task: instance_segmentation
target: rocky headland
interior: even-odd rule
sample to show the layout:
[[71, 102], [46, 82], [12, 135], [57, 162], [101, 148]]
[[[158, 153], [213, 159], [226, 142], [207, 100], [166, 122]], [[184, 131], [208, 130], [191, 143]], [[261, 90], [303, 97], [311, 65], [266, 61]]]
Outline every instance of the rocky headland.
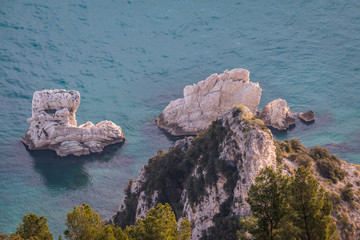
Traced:
[[62, 156], [66, 156], [71, 154], [77, 156], [101, 152], [107, 145], [124, 142], [125, 138], [121, 128], [110, 121], [102, 121], [95, 125], [91, 121], [77, 127], [76, 115], [75, 114], [80, 104], [80, 92], [72, 90], [68, 91], [64, 90], [43, 90], [34, 92], [32, 103], [32, 117], [27, 120], [30, 126], [22, 139], [23, 143], [27, 145], [30, 150], [50, 149], [56, 151], [57, 155]]
[[223, 238], [217, 234], [226, 234], [226, 239], [237, 239], [236, 233], [238, 229], [239, 217], [250, 216], [251, 212], [249, 205], [246, 200], [249, 189], [261, 169], [268, 167], [275, 169], [281, 169], [284, 174], [291, 176], [299, 166], [304, 166], [310, 169], [311, 173], [328, 194], [334, 208], [332, 216], [336, 221], [340, 239], [358, 239], [360, 228], [360, 166], [347, 163], [330, 154], [325, 148], [316, 147], [309, 150], [296, 139], [288, 140], [284, 142], [274, 140], [272, 134], [262, 121], [254, 117], [251, 112], [244, 106], [238, 105], [227, 112], [209, 125], [207, 129], [196, 136], [177, 141], [174, 146], [169, 148], [168, 152], [160, 151], [143, 167], [135, 181], [131, 180], [125, 190], [125, 194], [118, 211], [111, 220], [114, 224], [123, 228], [134, 223], [137, 218], [143, 218], [149, 209], [160, 203], [169, 203], [175, 211], [177, 221], [184, 217], [190, 220], [192, 228], [192, 234], [191, 239], [218, 239]]
[[[144, 217], [147, 211], [158, 203], [168, 202], [174, 208], [177, 218], [186, 217], [192, 224], [192, 239], [200, 239], [211, 228], [215, 226], [217, 221], [222, 221], [222, 218], [216, 219], [216, 215], [225, 214], [231, 218], [237, 216], [246, 216], [251, 214], [250, 208], [246, 200], [247, 192], [261, 168], [269, 167], [276, 168], [276, 161], [275, 146], [272, 135], [261, 120], [254, 118], [250, 110], [243, 106], [237, 106], [212, 123], [207, 129], [196, 137], [177, 141], [174, 147], [170, 148], [168, 153], [161, 151], [154, 157], [150, 159], [148, 164], [140, 171], [138, 179], [130, 182], [125, 192], [126, 194], [120, 206], [119, 212], [113, 218], [113, 222], [119, 226], [124, 227], [129, 224], [133, 224], [136, 219]], [[222, 212], [223, 208], [227, 208], [226, 213]]]

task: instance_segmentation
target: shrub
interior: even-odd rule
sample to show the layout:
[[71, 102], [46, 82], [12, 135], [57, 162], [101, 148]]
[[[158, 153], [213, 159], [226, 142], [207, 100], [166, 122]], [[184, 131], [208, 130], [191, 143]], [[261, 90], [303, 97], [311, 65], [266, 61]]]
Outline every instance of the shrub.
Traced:
[[297, 154], [295, 159], [294, 161], [300, 166], [305, 166], [303, 167], [307, 168], [312, 166], [312, 158], [307, 154]]
[[291, 138], [293, 139], [282, 141], [275, 141], [276, 151], [276, 158], [278, 163], [281, 163], [284, 157], [292, 161], [294, 161], [301, 166], [307, 167], [311, 167], [312, 163], [312, 159], [313, 158], [309, 157], [309, 152], [307, 148], [303, 145], [302, 145], [300, 140], [296, 138]]
[[330, 179], [333, 183], [337, 183], [339, 180], [343, 180], [346, 175], [346, 173], [341, 167], [341, 161], [335, 156], [330, 154], [328, 150], [325, 148], [319, 146], [315, 146], [317, 147], [311, 148], [310, 155], [316, 162], [317, 169], [318, 171], [322, 176], [322, 177]]
[[317, 167], [318, 171], [322, 176], [331, 180], [332, 180], [333, 183], [337, 183], [338, 180], [343, 180], [345, 176], [345, 171], [341, 169], [341, 167], [335, 162], [329, 159], [321, 159], [317, 161]]
[[351, 184], [347, 184], [342, 190], [341, 188], [341, 198], [345, 201], [346, 201], [352, 206], [353, 206], [353, 202], [355, 199]]
[[290, 144], [292, 149], [297, 152], [302, 152], [307, 153], [309, 152], [307, 148], [303, 145], [302, 144], [300, 140], [296, 138], [292, 138], [292, 140], [291, 138], [289, 142]]
[[311, 147], [310, 156], [315, 160], [317, 160], [327, 158], [331, 158], [331, 154], [329, 153], [328, 149], [324, 148], [325, 147], [316, 146], [312, 148]]

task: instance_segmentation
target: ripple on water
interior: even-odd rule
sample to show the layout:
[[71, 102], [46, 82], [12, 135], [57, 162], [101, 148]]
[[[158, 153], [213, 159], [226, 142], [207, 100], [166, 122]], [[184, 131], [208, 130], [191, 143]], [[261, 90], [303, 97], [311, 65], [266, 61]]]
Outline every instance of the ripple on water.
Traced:
[[[250, 70], [252, 81], [259, 82], [263, 90], [260, 107], [277, 98], [284, 98], [294, 111], [314, 110], [316, 117], [315, 124], [307, 125], [299, 122], [296, 127], [286, 132], [276, 133], [278, 139], [296, 137], [301, 139], [306, 146], [333, 144], [329, 146], [330, 150], [350, 162], [359, 162], [360, 156], [358, 150], [360, 107], [359, 95], [360, 87], [360, 19], [359, 14], [360, 2], [323, 1], [313, 2], [289, 1], [244, 1], [237, 3], [229, 1], [162, 1], [157, 4], [147, 1], [91, 1], [78, 3], [61, 1], [3, 1], [0, 10], [0, 139], [0, 209], [3, 217], [0, 221], [0, 232], [12, 233], [23, 215], [30, 211], [47, 216], [51, 230], [57, 235], [63, 232], [66, 213], [76, 205], [86, 201], [105, 218], [109, 218], [117, 208], [128, 178], [135, 178], [144, 163], [160, 149], [167, 149], [175, 140], [163, 133], [154, 123], [154, 119], [170, 101], [182, 97], [184, 87], [204, 79], [213, 73], [221, 73], [226, 69], [242, 67]], [[58, 158], [51, 152], [39, 152], [29, 153], [19, 141], [29, 126], [25, 119], [31, 116], [31, 100], [34, 92], [43, 88], [66, 88], [80, 91], [82, 100], [77, 115], [78, 122], [112, 120], [122, 127], [127, 139], [123, 147], [106, 149], [105, 154], [81, 158]]]

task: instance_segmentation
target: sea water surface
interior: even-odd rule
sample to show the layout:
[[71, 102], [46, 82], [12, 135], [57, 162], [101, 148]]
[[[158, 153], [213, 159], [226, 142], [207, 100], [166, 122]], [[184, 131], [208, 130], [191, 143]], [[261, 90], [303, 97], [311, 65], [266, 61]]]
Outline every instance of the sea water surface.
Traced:
[[[281, 98], [286, 100], [293, 111], [314, 110], [317, 118], [315, 124], [307, 125], [300, 123], [288, 132], [276, 133], [278, 139], [297, 137], [307, 146], [326, 145], [337, 155], [348, 162], [360, 164], [360, 0], [339, 1], [335, 0], [299, 1], [292, 0], [216, 1], [185, 0], [181, 1], [136, 1], [110, 0], [96, 1], [0, 0], [0, 232], [9, 233], [14, 232], [23, 215], [32, 212], [46, 217], [55, 238], [64, 231], [66, 214], [76, 205], [86, 202], [106, 220], [117, 210], [129, 178], [135, 178], [144, 163], [160, 149], [166, 149], [175, 142], [156, 127], [153, 120], [171, 100], [181, 97], [184, 86], [195, 83], [216, 72], [221, 73], [226, 69], [242, 67], [251, 71], [251, 80], [260, 84], [263, 93], [259, 109], [274, 99]], [[89, 120], [96, 123], [102, 120], [111, 120], [122, 127], [127, 139], [124, 145], [107, 147], [104, 153], [90, 156], [61, 158], [49, 151], [28, 152], [20, 141], [29, 126], [25, 119], [31, 117], [31, 102], [34, 91], [44, 89], [73, 89], [81, 92], [81, 103], [76, 115], [79, 125]]]

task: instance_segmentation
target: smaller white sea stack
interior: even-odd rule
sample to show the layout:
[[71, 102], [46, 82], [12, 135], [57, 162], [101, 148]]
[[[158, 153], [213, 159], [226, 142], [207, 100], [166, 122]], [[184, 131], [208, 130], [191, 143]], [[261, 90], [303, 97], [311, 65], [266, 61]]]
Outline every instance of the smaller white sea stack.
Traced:
[[30, 126], [22, 139], [23, 143], [27, 145], [30, 150], [52, 149], [56, 151], [57, 155], [62, 156], [66, 156], [71, 154], [76, 156], [87, 155], [91, 153], [102, 152], [105, 146], [125, 141], [125, 137], [121, 128], [110, 121], [102, 121], [95, 125], [91, 121], [77, 127], [76, 116], [75, 114], [80, 104], [80, 92], [72, 90], [68, 91], [55, 89], [56, 90], [48, 90], [36, 91], [33, 96], [32, 105], [32, 117], [27, 120]]
[[277, 99], [267, 104], [263, 109], [257, 117], [264, 121], [265, 125], [275, 128], [279, 130], [285, 130], [296, 123], [296, 120], [291, 111], [285, 100], [281, 99]]
[[187, 135], [195, 135], [205, 129], [215, 120], [231, 109], [234, 105], [241, 104], [247, 107], [251, 113], [255, 115], [261, 98], [261, 89], [258, 83], [249, 82], [249, 70], [238, 68], [230, 71], [226, 70], [221, 74], [213, 74], [204, 80], [192, 85], [186, 86], [183, 91], [184, 97], [171, 102], [156, 119], [157, 125], [169, 133], [176, 136]]

